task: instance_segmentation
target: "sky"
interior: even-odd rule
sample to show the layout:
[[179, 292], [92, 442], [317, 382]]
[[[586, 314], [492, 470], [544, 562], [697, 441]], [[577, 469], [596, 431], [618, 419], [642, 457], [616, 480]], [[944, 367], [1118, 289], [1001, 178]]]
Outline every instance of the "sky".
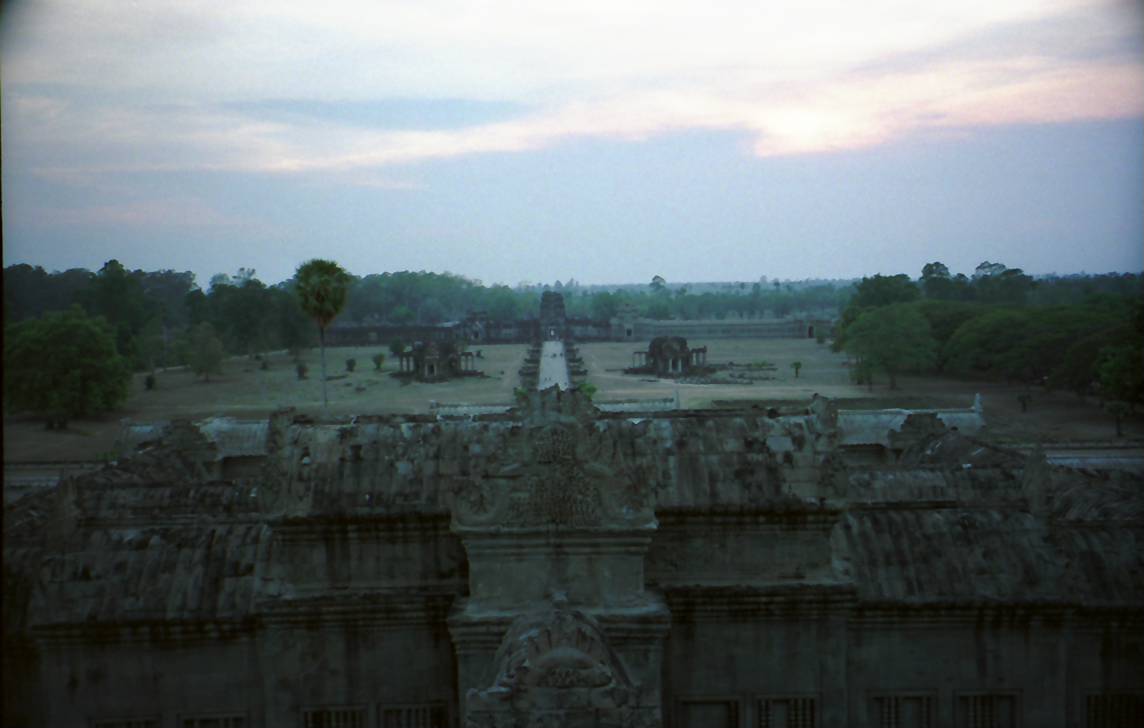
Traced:
[[1144, 4], [1134, 0], [911, 0], [764, 2], [599, 1], [511, 3], [434, 0], [300, 1], [286, 0], [15, 0], [0, 10], [3, 262], [95, 270], [112, 257], [130, 268], [192, 270], [204, 287], [212, 275], [252, 267], [266, 283], [283, 280], [310, 257], [330, 258], [357, 275], [402, 270], [448, 271], [490, 283], [670, 281], [842, 278], [919, 271], [932, 260], [968, 274], [985, 259], [1038, 274], [1144, 271]]

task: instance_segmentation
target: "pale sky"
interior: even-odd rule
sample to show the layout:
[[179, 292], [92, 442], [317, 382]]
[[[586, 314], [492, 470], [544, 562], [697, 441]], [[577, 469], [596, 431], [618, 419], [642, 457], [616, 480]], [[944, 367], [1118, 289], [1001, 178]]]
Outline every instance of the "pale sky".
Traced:
[[472, 3], [423, 0], [361, 2], [48, 0], [6, 3], [1, 18], [4, 262], [96, 269], [113, 256], [131, 268], [193, 270], [204, 287], [212, 274], [253, 267], [267, 283], [282, 280], [305, 258], [330, 257], [357, 274], [409, 269], [456, 272], [488, 282], [576, 280], [594, 283], [685, 280], [854, 277], [878, 272], [919, 274], [922, 264], [937, 259], [966, 274], [985, 258], [1036, 273], [1144, 270], [1144, 13], [1139, 2], [1063, 0], [831, 2], [592, 2]]

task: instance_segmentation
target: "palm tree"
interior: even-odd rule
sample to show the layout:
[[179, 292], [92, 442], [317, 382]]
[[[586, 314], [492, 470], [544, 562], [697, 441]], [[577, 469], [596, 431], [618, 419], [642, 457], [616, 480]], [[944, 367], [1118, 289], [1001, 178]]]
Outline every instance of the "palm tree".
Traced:
[[301, 308], [318, 324], [321, 358], [321, 372], [323, 401], [324, 407], [328, 406], [325, 347], [324, 342], [324, 332], [326, 328], [344, 308], [347, 292], [351, 279], [348, 273], [332, 260], [313, 259], [299, 266], [295, 275], [296, 286]]

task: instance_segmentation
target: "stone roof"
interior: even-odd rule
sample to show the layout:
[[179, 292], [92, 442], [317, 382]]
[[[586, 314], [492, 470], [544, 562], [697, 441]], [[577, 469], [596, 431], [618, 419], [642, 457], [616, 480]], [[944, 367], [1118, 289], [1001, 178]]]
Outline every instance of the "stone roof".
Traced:
[[[861, 599], [874, 602], [933, 603], [1056, 603], [1089, 606], [1136, 606], [1144, 605], [1144, 493], [1132, 477], [1121, 473], [1099, 474], [1044, 467], [1036, 473], [1008, 468], [886, 471], [854, 474], [850, 480], [851, 509], [835, 528], [832, 544], [839, 573], [854, 580]], [[1031, 483], [1048, 495], [1043, 512], [1031, 498]]]
[[[811, 523], [828, 543], [835, 584], [852, 584], [860, 604], [1054, 604], [1138, 609], [1144, 602], [1144, 493], [1135, 474], [1086, 472], [1050, 466], [1043, 457], [1021, 462], [1002, 452], [969, 464], [925, 455], [935, 448], [919, 443], [917, 463], [875, 468], [848, 467], [835, 456], [839, 433], [816, 415], [769, 418], [753, 411], [605, 414], [577, 405], [578, 393], [560, 393], [536, 409], [451, 421], [429, 416], [355, 418], [321, 423], [284, 413], [259, 424], [217, 419], [162, 430], [185, 445], [160, 445], [9, 506], [5, 514], [5, 582], [6, 604], [40, 624], [98, 621], [229, 619], [251, 614], [267, 583], [260, 575], [270, 561], [271, 536], [278, 524], [447, 518], [462, 497], [471, 504], [500, 489], [529, 489], [536, 483], [590, 483], [628, 511], [651, 507], [658, 518], [677, 523], [703, 518], [797, 530]], [[203, 466], [221, 457], [265, 454], [267, 459], [256, 485], [219, 481], [220, 471]], [[945, 443], [943, 452], [973, 455], [976, 446], [958, 433], [937, 432], [928, 443]]]
[[40, 582], [30, 606], [39, 624], [238, 618], [252, 614], [257, 582], [254, 574], [262, 551], [269, 545], [270, 529], [262, 523], [209, 526], [156, 527], [133, 529], [97, 529], [80, 531], [65, 551], [44, 562], [39, 574]]
[[874, 410], [839, 410], [838, 415], [838, 424], [841, 434], [840, 444], [853, 446], [858, 445], [879, 445], [890, 447], [892, 433], [900, 431], [910, 415], [933, 414], [949, 429], [955, 428], [963, 434], [970, 435], [978, 433], [985, 425], [984, 415], [979, 407], [968, 409], [896, 409]]
[[263, 456], [267, 453], [267, 439], [269, 428], [267, 420], [249, 421], [242, 421], [226, 417], [218, 417], [199, 422], [199, 430], [217, 447], [220, 458], [231, 457], [240, 457]]
[[[234, 457], [251, 457], [266, 456], [267, 450], [268, 420], [240, 420], [228, 417], [214, 417], [190, 423], [216, 451], [218, 459]], [[117, 451], [126, 456], [170, 436], [173, 425], [172, 421], [140, 422], [124, 421], [117, 442]]]

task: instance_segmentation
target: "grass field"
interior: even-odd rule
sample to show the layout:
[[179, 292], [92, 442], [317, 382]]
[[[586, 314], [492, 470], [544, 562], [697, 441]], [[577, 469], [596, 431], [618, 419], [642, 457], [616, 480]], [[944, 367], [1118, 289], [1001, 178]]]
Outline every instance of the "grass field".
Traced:
[[[632, 366], [632, 353], [641, 348], [646, 349], [646, 343], [600, 343], [580, 345], [580, 352], [589, 370], [589, 379], [598, 389], [597, 397], [604, 400], [674, 396], [677, 391], [683, 408], [708, 407], [717, 400], [762, 399], [774, 401], [807, 400], [815, 393], [834, 398], [862, 398], [866, 391], [851, 384], [845, 356], [831, 352], [828, 346], [800, 339], [745, 340], [739, 339], [688, 341], [692, 348], [708, 346], [708, 364], [733, 362], [743, 364], [765, 361], [775, 365], [772, 380], [750, 384], [690, 384], [622, 374], [623, 368]], [[803, 364], [797, 379], [790, 364], [799, 360]]]
[[[73, 421], [65, 432], [45, 431], [41, 422], [29, 417], [6, 417], [4, 431], [4, 461], [31, 461], [98, 458], [112, 450], [122, 419], [145, 421], [175, 418], [200, 418], [223, 415], [241, 418], [260, 418], [277, 409], [291, 406], [302, 412], [322, 414], [319, 350], [311, 349], [300, 357], [309, 368], [308, 379], [298, 380], [292, 359], [284, 351], [268, 355], [269, 370], [260, 370], [258, 362], [242, 356], [225, 361], [222, 374], [205, 383], [184, 367], [157, 372], [157, 388], [146, 392], [143, 373], [134, 375], [129, 399], [121, 409], [96, 419]], [[469, 377], [438, 383], [403, 382], [391, 376], [399, 364], [389, 354], [381, 372], [375, 370], [370, 358], [379, 348], [335, 348], [327, 350], [329, 413], [333, 415], [429, 411], [430, 401], [481, 404], [511, 401], [526, 347], [522, 345], [473, 347], [482, 353], [475, 365], [486, 377]], [[356, 358], [355, 372], [347, 374], [344, 361]]]
[[[900, 377], [900, 388], [891, 392], [881, 380], [870, 390], [850, 383], [846, 357], [810, 340], [715, 340], [688, 342], [693, 346], [708, 346], [708, 363], [768, 361], [776, 366], [772, 380], [750, 384], [690, 384], [622, 374], [622, 369], [631, 365], [632, 352], [647, 344], [629, 343], [583, 344], [579, 347], [600, 400], [676, 397], [686, 408], [709, 407], [720, 402], [743, 400], [780, 404], [806, 401], [815, 393], [836, 399], [842, 408], [921, 407], [969, 407], [976, 392], [983, 393], [989, 437], [1001, 441], [1046, 441], [1113, 440], [1115, 432], [1112, 419], [1092, 401], [1069, 393], [1034, 390], [1029, 412], [1021, 412], [1017, 397], [1024, 389], [1000, 383], [929, 377]], [[315, 414], [322, 414], [318, 350], [313, 349], [302, 356], [310, 371], [308, 380], [298, 381], [291, 359], [285, 353], [271, 354], [269, 371], [260, 370], [257, 362], [244, 357], [227, 360], [223, 374], [204, 383], [182, 368], [158, 372], [158, 388], [146, 392], [142, 375], [135, 375], [129, 400], [122, 409], [99, 418], [72, 422], [67, 432], [45, 431], [41, 422], [28, 416], [4, 418], [4, 458], [6, 462], [99, 459], [112, 451], [123, 418], [141, 421], [226, 415], [241, 418], [260, 418], [284, 406]], [[511, 402], [525, 345], [485, 345], [475, 364], [487, 376], [430, 384], [414, 382], [405, 384], [390, 376], [398, 364], [391, 356], [379, 373], [368, 359], [378, 348], [341, 348], [328, 350], [330, 415], [430, 411], [430, 402], [482, 404]], [[1144, 438], [1144, 423], [1139, 415], [1124, 423], [1126, 438]], [[345, 359], [352, 357], [358, 361], [354, 373], [345, 372]], [[797, 379], [790, 365], [795, 360], [803, 364]]]

